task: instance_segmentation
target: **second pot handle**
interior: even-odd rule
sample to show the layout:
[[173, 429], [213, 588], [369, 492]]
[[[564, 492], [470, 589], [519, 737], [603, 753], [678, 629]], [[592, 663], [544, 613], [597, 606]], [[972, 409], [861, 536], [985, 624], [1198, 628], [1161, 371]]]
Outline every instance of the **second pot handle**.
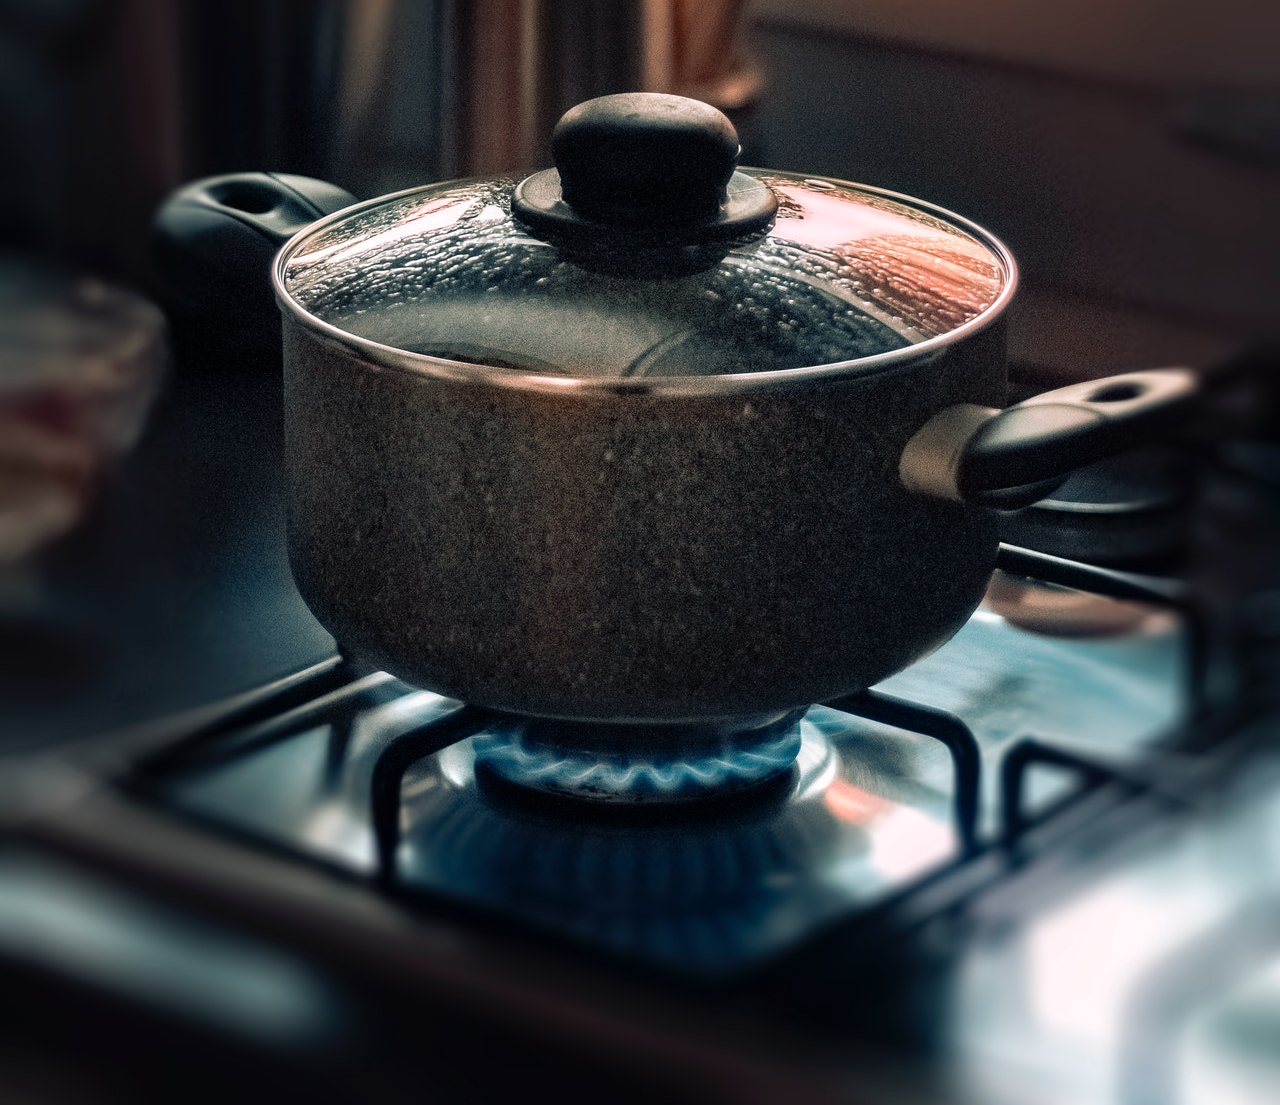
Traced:
[[902, 484], [911, 492], [1008, 509], [1023, 507], [1050, 493], [1072, 470], [1177, 433], [1199, 388], [1199, 377], [1189, 369], [1173, 368], [1130, 373], [1081, 383], [1047, 392], [1002, 410], [963, 403], [940, 411], [910, 439], [901, 457], [899, 471]]
[[290, 174], [258, 172], [229, 174], [190, 182], [172, 194], [159, 209], [152, 224], [156, 262], [165, 281], [165, 291], [186, 314], [233, 314], [241, 318], [257, 314], [276, 320], [271, 282], [271, 262], [279, 248], [295, 234], [323, 216], [356, 203], [353, 195], [322, 180]]

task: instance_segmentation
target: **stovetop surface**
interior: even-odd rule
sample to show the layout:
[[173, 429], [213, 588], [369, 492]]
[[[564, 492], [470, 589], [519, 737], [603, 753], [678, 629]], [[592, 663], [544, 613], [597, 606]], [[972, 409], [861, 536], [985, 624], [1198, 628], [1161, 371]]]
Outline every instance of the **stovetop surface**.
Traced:
[[[18, 831], [130, 881], [81, 875], [20, 845], [0, 852], [0, 879], [15, 905], [0, 912], [0, 958], [15, 941], [36, 963], [75, 973], [262, 1046], [329, 1054], [348, 1075], [377, 1056], [397, 1086], [413, 1049], [365, 1038], [373, 1022], [403, 1032], [435, 1000], [451, 1011], [486, 1009], [540, 1047], [548, 1040], [684, 1087], [688, 1078], [771, 1079], [816, 1099], [992, 1103], [1170, 1100], [1142, 1093], [1175, 1087], [1188, 1102], [1216, 1102], [1243, 1077], [1267, 1092], [1280, 1081], [1263, 1040], [1275, 1008], [1274, 833], [1280, 778], [1268, 733], [1255, 733], [1247, 769], [1220, 786], [1214, 744], [1191, 746], [1187, 736], [1243, 734], [1239, 718], [1220, 731], [1193, 714], [1195, 627], [1173, 600], [1112, 637], [1053, 637], [1025, 631], [984, 605], [948, 645], [871, 692], [807, 711], [797, 765], [782, 778], [726, 801], [652, 811], [535, 798], [476, 775], [473, 747], [494, 716], [345, 662], [265, 689], [229, 711], [178, 720], [51, 757], [84, 772]], [[400, 996], [362, 1004], [334, 981], [352, 964]], [[1002, 563], [1025, 566], [1025, 555], [1003, 549]], [[1080, 569], [1127, 594], [1130, 584]]]
[[[145, 1043], [194, 1024], [186, 1043], [235, 1034], [259, 1050], [279, 1046], [290, 1080], [347, 1041], [343, 1062], [364, 1081], [374, 1063], [415, 1077], [420, 1034], [438, 1037], [461, 1010], [483, 1007], [534, 1035], [544, 1015], [561, 1042], [603, 1024], [590, 1045], [634, 1073], [656, 1053], [636, 1046], [636, 976], [671, 995], [669, 1037], [698, 1037], [700, 1077], [721, 1077], [766, 1061], [809, 1089], [824, 1076], [771, 1039], [792, 1008], [764, 989], [745, 1008], [770, 1015], [766, 1044], [700, 1036], [732, 1021], [723, 1005], [707, 1017], [682, 982], [710, 978], [752, 986], [761, 969], [819, 1008], [805, 1025], [836, 1033], [836, 1064], [866, 1086], [871, 1054], [937, 1073], [928, 1091], [867, 1090], [868, 1099], [983, 1102], [1115, 1100], [1116, 1069], [1147, 1047], [1162, 1062], [1186, 1059], [1166, 1038], [1133, 1041], [1151, 1022], [1194, 1035], [1198, 1101], [1224, 1102], [1214, 1070], [1238, 1071], [1241, 1040], [1265, 1038], [1277, 942], [1263, 921], [1275, 860], [1240, 847], [1272, 833], [1278, 781], [1257, 756], [1243, 774], [1257, 785], [1206, 812], [1182, 793], [1163, 794], [1165, 764], [1201, 775], [1198, 757], [1162, 745], [1185, 713], [1188, 624], [1164, 611], [1117, 637], [1075, 640], [1028, 634], [985, 608], [944, 648], [875, 691], [943, 712], [971, 731], [981, 752], [973, 855], [964, 860], [954, 751], [931, 737], [856, 713], [867, 702], [810, 710], [801, 769], [757, 801], [662, 825], [587, 817], [574, 826], [475, 784], [456, 705], [377, 673], [355, 675], [320, 703], [295, 696], [244, 724], [162, 723], [139, 766], [106, 729], [216, 698], [316, 660], [333, 646], [290, 589], [279, 533], [277, 484], [235, 492], [263, 523], [251, 528], [209, 486], [234, 486], [224, 452], [209, 448], [198, 487], [166, 461], [213, 436], [247, 432], [229, 403], [214, 426], [199, 407], [136, 459], [152, 484], [173, 484], [206, 514], [179, 524], [138, 498], [83, 539], [104, 562], [91, 612], [133, 643], [101, 647], [82, 677], [95, 693], [61, 703], [33, 680], [29, 654], [11, 673], [4, 695], [29, 694], [38, 710], [14, 720], [5, 742], [74, 763], [88, 748], [91, 776], [64, 789], [32, 776], [33, 812], [0, 809], [0, 956], [6, 971], [35, 972], [26, 995], [55, 994], [52, 979], [76, 979], [66, 999], [50, 998], [48, 1038], [63, 1049], [75, 1010], [95, 1008], [83, 991], [121, 993], [124, 1008], [161, 1010], [142, 1032], [104, 1032], [96, 1014], [80, 1016], [75, 1046], [97, 1039], [153, 1064]], [[948, 933], [940, 957], [917, 943], [874, 978], [840, 938], [847, 924], [892, 908], [914, 898], [928, 941]], [[1029, 748], [1023, 738], [1121, 771], [1033, 770], [1021, 782], [1027, 811], [1064, 810], [1009, 841], [1006, 767]], [[129, 537], [142, 519], [157, 548], [190, 552], [182, 590], [138, 607], [157, 558], [136, 557]], [[335, 963], [395, 980], [406, 1005], [354, 1006], [334, 988]], [[1154, 851], [1087, 893], [1061, 898], [1077, 867], [1095, 876], [1101, 857], [1142, 845]], [[988, 879], [976, 900], [941, 892], [976, 872]], [[890, 1004], [904, 1007], [891, 1047], [864, 1022], [891, 1021]], [[183, 667], [193, 641], [213, 660], [196, 681]], [[390, 777], [378, 767], [390, 747], [406, 751]], [[91, 588], [70, 558], [65, 569], [77, 595]], [[1142, 795], [1140, 816], [1124, 821], [1132, 793]], [[253, 432], [272, 442], [265, 416]]]
[[[410, 899], [453, 901], [639, 963], [699, 976], [731, 975], [791, 949], [816, 932], [878, 906], [936, 872], [958, 864], [978, 843], [963, 826], [953, 753], [931, 736], [843, 709], [814, 706], [801, 721], [802, 748], [790, 773], [763, 786], [719, 802], [631, 807], [533, 796], [476, 774], [474, 745], [487, 731], [484, 717], [458, 730], [463, 705], [375, 672], [324, 706], [286, 713], [178, 758], [149, 787], [151, 800], [173, 811], [362, 878], [380, 874]], [[1123, 637], [1085, 641], [1034, 636], [981, 609], [952, 642], [878, 691], [953, 714], [975, 734], [983, 762], [975, 836], [988, 839], [996, 829], [999, 750], [1021, 736], [1037, 735], [1122, 762], [1173, 729], [1182, 707], [1179, 689], [1184, 641], [1176, 619], [1159, 613]], [[392, 843], [379, 842], [375, 808], [389, 748], [411, 746], [392, 788], [398, 797]], [[1052, 802], [1080, 785], [1072, 776], [1036, 775], [1027, 798], [1033, 808]]]

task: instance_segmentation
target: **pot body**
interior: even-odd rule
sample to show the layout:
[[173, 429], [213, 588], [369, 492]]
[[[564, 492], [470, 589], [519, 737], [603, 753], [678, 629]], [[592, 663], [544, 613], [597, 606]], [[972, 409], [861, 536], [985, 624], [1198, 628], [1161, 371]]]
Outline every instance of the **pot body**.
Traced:
[[574, 381], [465, 371], [466, 365], [374, 359], [286, 313], [284, 338], [289, 551], [297, 586], [319, 619], [352, 653], [423, 687], [487, 707], [538, 716], [594, 721], [662, 723], [756, 719], [867, 688], [947, 641], [976, 607], [995, 561], [995, 513], [984, 507], [909, 493], [897, 476], [904, 445], [935, 413], [954, 404], [1003, 405], [1005, 386], [1003, 315], [950, 343], [878, 368], [837, 366], [820, 373], [708, 379], [700, 386], [562, 386]]

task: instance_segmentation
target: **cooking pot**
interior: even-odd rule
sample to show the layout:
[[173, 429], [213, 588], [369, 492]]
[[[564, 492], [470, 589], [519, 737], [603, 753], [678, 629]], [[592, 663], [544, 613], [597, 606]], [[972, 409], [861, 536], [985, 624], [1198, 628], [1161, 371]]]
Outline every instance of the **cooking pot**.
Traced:
[[949, 639], [976, 608], [995, 563], [998, 512], [1037, 500], [1070, 470], [1168, 432], [1197, 388], [1189, 370], [1137, 372], [1061, 389], [1006, 409], [1005, 314], [1017, 286], [1014, 258], [992, 234], [943, 208], [876, 188], [792, 173], [737, 169], [738, 141], [727, 119], [709, 106], [676, 97], [636, 93], [590, 101], [565, 114], [551, 138], [557, 168], [528, 176], [438, 183], [351, 206], [328, 184], [261, 174], [203, 180], [175, 196], [159, 215], [160, 241], [186, 284], [263, 281], [270, 249], [274, 292], [283, 316], [289, 557], [301, 595], [348, 651], [423, 687], [501, 711], [594, 724], [611, 741], [626, 725], [752, 727], [878, 683]]

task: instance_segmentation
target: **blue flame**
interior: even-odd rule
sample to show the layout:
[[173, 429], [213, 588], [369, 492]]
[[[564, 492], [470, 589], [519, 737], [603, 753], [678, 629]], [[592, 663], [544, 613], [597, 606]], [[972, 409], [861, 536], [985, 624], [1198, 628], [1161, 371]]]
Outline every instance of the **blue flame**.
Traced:
[[471, 738], [476, 760], [508, 782], [542, 791], [598, 799], [634, 801], [676, 801], [730, 791], [768, 779], [789, 767], [795, 761], [802, 740], [798, 723], [780, 731], [771, 726], [761, 735], [746, 733], [738, 743], [701, 752], [660, 753], [597, 753], [563, 749], [527, 739], [524, 725], [490, 729]]

